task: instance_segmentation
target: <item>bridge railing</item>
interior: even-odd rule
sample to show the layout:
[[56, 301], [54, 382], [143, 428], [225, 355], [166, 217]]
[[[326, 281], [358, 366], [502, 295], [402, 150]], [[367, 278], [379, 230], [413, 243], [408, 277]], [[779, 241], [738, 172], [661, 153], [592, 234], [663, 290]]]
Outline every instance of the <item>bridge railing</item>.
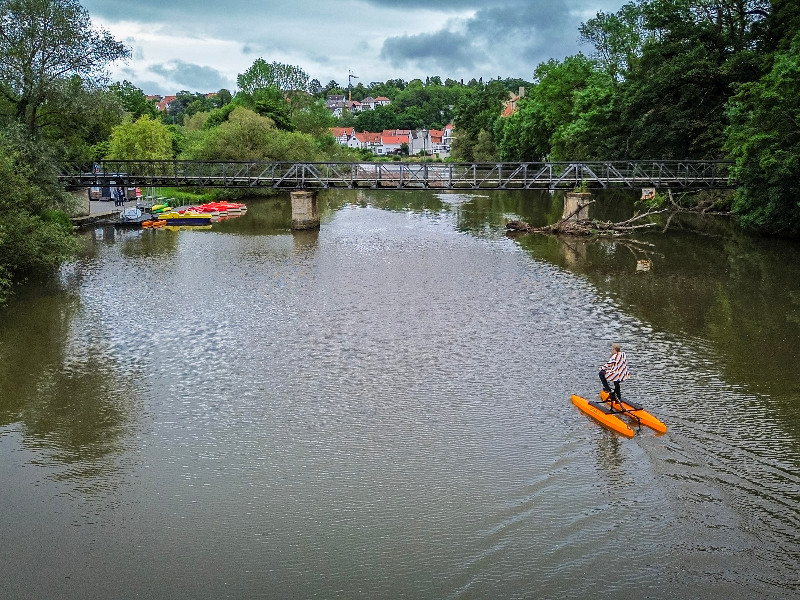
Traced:
[[113, 185], [159, 187], [237, 187], [287, 189], [365, 188], [424, 189], [569, 189], [583, 185], [588, 187], [723, 188], [736, 186], [731, 177], [731, 161], [596, 161], [574, 162], [486, 163], [408, 163], [404, 162], [322, 163], [304, 163], [249, 161], [158, 161], [133, 160], [65, 165], [59, 178], [68, 187], [80, 187]]

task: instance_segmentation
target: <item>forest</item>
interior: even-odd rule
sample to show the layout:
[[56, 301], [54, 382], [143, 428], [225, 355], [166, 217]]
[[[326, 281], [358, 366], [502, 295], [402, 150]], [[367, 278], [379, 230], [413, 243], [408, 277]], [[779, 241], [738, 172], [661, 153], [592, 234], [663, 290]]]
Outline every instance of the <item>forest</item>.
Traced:
[[[758, 234], [798, 237], [800, 228], [800, 4], [793, 0], [635, 0], [613, 13], [600, 13], [580, 25], [579, 35], [587, 52], [531, 66], [531, 79], [455, 80], [431, 74], [419, 79], [341, 85], [333, 80], [324, 86], [298, 66], [259, 59], [237, 79], [238, 90], [179, 91], [167, 110], [160, 111], [144, 91], [127, 81], [108, 81], [107, 67], [130, 56], [130, 49], [94, 24], [78, 0], [0, 0], [0, 210], [0, 304], [15, 284], [34, 272], [55, 268], [79, 249], [69, 220], [71, 196], [58, 186], [58, 165], [107, 159], [170, 159], [324, 161], [372, 160], [371, 154], [338, 146], [330, 132], [331, 126], [353, 126], [358, 132], [391, 129], [440, 129], [453, 122], [455, 139], [450, 160], [488, 162], [645, 159], [726, 159], [735, 161], [734, 173], [739, 186], [728, 207], [740, 224]], [[392, 101], [387, 106], [334, 118], [324, 104], [329, 94], [343, 94], [356, 100], [383, 95]], [[524, 88], [515, 113], [501, 117], [504, 101]]]

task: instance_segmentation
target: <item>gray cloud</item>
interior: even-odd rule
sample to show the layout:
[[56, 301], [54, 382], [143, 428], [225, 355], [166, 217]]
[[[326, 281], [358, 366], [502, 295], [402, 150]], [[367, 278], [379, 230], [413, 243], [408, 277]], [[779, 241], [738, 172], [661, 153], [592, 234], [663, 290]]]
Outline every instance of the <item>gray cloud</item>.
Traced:
[[[577, 0], [567, 3], [547, 3], [509, 0], [470, 3], [452, 2], [436, 3], [437, 9], [446, 6], [463, 8], [465, 4], [480, 7], [470, 19], [446, 22], [439, 32], [389, 37], [384, 43], [380, 56], [394, 66], [414, 65], [429, 74], [436, 68], [448, 69], [463, 76], [515, 76], [531, 79], [536, 66], [552, 58], [561, 59], [578, 51], [578, 25], [601, 8], [595, 4], [594, 12], [588, 9], [588, 2]], [[413, 6], [423, 6], [429, 4], [420, 0], [409, 2]], [[371, 4], [384, 5], [382, 0], [368, 0]]]
[[395, 66], [402, 66], [408, 64], [418, 65], [428, 69], [426, 72], [432, 73], [438, 69], [454, 72], [460, 72], [474, 68], [476, 63], [475, 49], [468, 38], [462, 34], [451, 32], [446, 30], [432, 34], [420, 34], [411, 36], [407, 35], [388, 38], [384, 43], [380, 56]]
[[151, 66], [150, 71], [174, 83], [178, 88], [193, 91], [213, 92], [223, 88], [232, 88], [232, 81], [215, 69], [208, 67], [177, 60]]
[[453, 0], [313, 0], [213, 0], [137, 0], [133, 11], [130, 0], [81, 0], [94, 21], [142, 39], [124, 41], [135, 51], [135, 59], [125, 66], [132, 82], [143, 88], [162, 78], [161, 93], [175, 93], [163, 87], [203, 91], [235, 86], [235, 76], [249, 68], [255, 58], [297, 65], [319, 81], [344, 80], [351, 69], [366, 82], [398, 78], [406, 80], [436, 74], [444, 78], [519, 77], [531, 80], [535, 66], [552, 58], [560, 60], [579, 51], [578, 26], [598, 11], [615, 12], [625, 0]]

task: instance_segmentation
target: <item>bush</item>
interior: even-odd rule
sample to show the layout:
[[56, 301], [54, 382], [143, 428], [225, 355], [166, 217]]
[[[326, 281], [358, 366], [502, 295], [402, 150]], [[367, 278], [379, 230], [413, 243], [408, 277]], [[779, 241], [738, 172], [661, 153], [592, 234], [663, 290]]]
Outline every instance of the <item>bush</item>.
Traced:
[[[66, 196], [58, 192], [51, 181], [41, 177], [52, 170], [44, 163], [33, 169], [26, 155], [29, 148], [11, 132], [0, 132], [0, 213], [4, 214], [0, 222], [0, 304], [5, 302], [14, 285], [33, 272], [54, 269], [77, 252], [79, 244], [72, 232], [72, 223], [62, 209], [67, 206]], [[36, 155], [40, 161], [47, 154], [39, 151]]]

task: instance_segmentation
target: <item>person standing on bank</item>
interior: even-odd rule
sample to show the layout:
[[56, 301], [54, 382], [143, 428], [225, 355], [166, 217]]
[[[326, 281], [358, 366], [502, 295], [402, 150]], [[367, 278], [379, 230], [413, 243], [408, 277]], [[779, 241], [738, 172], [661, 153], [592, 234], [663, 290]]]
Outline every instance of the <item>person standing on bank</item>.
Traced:
[[620, 383], [630, 377], [630, 373], [628, 369], [626, 353], [622, 352], [619, 344], [615, 343], [611, 345], [612, 353], [610, 358], [605, 364], [600, 367], [599, 376], [605, 391], [612, 395], [610, 383], [614, 384], [614, 394], [618, 400], [622, 399], [621, 394]]

